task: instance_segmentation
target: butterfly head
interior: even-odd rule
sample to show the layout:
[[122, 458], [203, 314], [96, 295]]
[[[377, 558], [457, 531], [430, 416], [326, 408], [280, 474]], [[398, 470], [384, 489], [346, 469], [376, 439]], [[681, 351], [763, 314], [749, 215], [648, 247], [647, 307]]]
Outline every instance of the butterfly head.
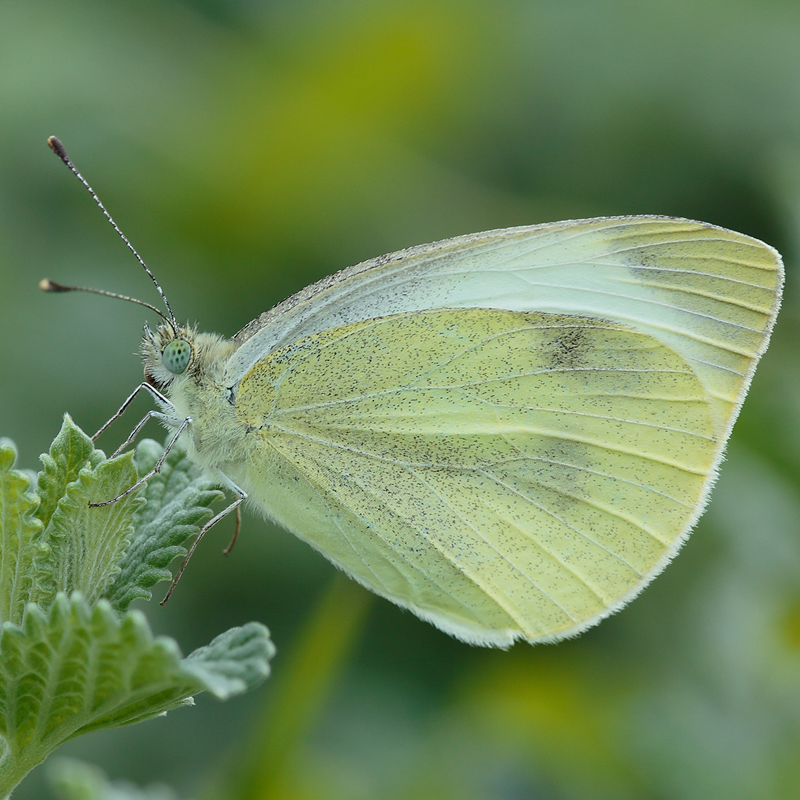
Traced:
[[141, 354], [143, 358], [145, 381], [161, 391], [172, 383], [176, 377], [191, 373], [196, 360], [196, 344], [197, 332], [192, 328], [181, 328], [168, 323], [162, 323], [154, 332], [146, 325], [141, 347]]
[[153, 387], [171, 396], [188, 380], [200, 386], [208, 386], [221, 382], [226, 361], [237, 347], [233, 342], [211, 333], [199, 333], [195, 327], [181, 327], [167, 320], [154, 331], [146, 324], [140, 351], [143, 359], [145, 381]]

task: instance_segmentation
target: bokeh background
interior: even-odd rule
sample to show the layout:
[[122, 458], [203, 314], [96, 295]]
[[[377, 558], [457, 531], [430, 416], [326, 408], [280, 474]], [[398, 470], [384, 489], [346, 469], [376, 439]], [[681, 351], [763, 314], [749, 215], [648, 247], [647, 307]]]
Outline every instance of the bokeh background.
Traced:
[[[270, 626], [278, 648], [273, 677], [257, 692], [223, 705], [201, 696], [197, 706], [127, 729], [84, 737], [61, 751], [100, 765], [115, 779], [168, 782], [182, 798], [353, 800], [779, 799], [800, 797], [800, 355], [796, 267], [800, 245], [800, 4], [784, 0], [344, 0], [146, 0], [129, 4], [95, 0], [2, 0], [0, 14], [0, 430], [19, 444], [21, 466], [35, 468], [67, 411], [91, 433], [141, 379], [136, 352], [145, 310], [91, 296], [38, 294], [40, 277], [99, 287], [157, 301], [153, 288], [83, 191], [44, 144], [48, 134], [58, 135], [161, 281], [179, 317], [228, 335], [288, 294], [337, 269], [401, 247], [483, 229], [587, 216], [654, 213], [692, 217], [740, 230], [778, 246], [787, 261], [787, 294], [772, 345], [754, 379], [708, 511], [676, 561], [630, 607], [579, 638], [554, 646], [517, 645], [506, 653], [469, 648], [340, 579], [323, 559], [289, 535], [250, 515], [233, 555], [221, 558], [231, 527], [210, 533], [167, 608], [146, 608], [154, 628], [177, 638], [186, 653], [231, 626], [256, 618]], [[14, 800], [49, 797], [41, 767], [19, 788]], [[110, 452], [130, 427], [120, 422], [101, 444]]]

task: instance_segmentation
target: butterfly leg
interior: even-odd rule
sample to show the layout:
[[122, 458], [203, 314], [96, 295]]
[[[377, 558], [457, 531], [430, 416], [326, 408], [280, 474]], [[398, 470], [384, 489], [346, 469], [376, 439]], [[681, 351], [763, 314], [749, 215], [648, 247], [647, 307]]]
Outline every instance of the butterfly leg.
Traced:
[[147, 422], [152, 418], [156, 419], [168, 425], [175, 426], [180, 425], [181, 420], [173, 416], [156, 411], [150, 410], [137, 424], [133, 429], [127, 438], [114, 452], [111, 457], [112, 459], [118, 455], [130, 445]]
[[227, 548], [223, 552], [224, 555], [229, 555], [233, 548], [238, 538], [241, 526], [241, 507], [237, 506], [235, 510], [235, 522], [234, 533], [230, 543]]
[[246, 492], [217, 469], [218, 476], [222, 485], [236, 495], [235, 499], [226, 507], [205, 524], [198, 534], [188, 551], [175, 576], [164, 598], [161, 602], [162, 607], [169, 600], [187, 565], [196, 548], [206, 533], [223, 518], [235, 510], [237, 520], [233, 540], [225, 552], [227, 555], [238, 537], [240, 518], [240, 506], [247, 498]]
[[152, 396], [165, 410], [174, 409], [173, 404], [162, 394], [150, 384], [142, 382], [130, 395], [123, 403], [117, 411], [91, 438], [93, 442], [97, 440], [102, 433], [115, 421], [120, 418], [133, 400], [143, 388], [147, 390]]
[[153, 476], [159, 473], [168, 455], [175, 445], [183, 431], [191, 424], [192, 420], [187, 417], [180, 424], [166, 446], [163, 453], [149, 473], [139, 479], [139, 480], [126, 490], [110, 500], [99, 503], [90, 503], [89, 507], [101, 507], [109, 505], [132, 493], [147, 482]]

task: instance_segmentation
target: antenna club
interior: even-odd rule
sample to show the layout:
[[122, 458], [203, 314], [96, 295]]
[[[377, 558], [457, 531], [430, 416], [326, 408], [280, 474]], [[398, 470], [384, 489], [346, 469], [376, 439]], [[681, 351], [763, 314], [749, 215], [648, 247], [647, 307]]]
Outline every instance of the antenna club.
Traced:
[[42, 279], [39, 283], [39, 289], [44, 292], [53, 293], [80, 291], [80, 288], [60, 284], [49, 279]]
[[54, 136], [50, 136], [48, 139], [48, 144], [51, 148], [59, 157], [63, 161], [68, 165], [71, 163], [64, 147], [60, 140]]

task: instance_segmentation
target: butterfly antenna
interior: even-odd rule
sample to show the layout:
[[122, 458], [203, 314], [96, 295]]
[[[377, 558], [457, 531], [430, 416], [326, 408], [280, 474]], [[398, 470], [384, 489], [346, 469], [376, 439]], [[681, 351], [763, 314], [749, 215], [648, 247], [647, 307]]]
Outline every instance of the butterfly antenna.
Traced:
[[171, 320], [160, 310], [151, 304], [142, 300], [121, 294], [94, 288], [86, 287], [69, 286], [57, 283], [49, 279], [42, 279], [39, 284], [39, 289], [45, 292], [59, 293], [64, 292], [82, 292], [91, 293], [122, 300], [134, 303], [145, 307], [153, 311], [157, 314], [169, 324], [173, 325], [173, 320]]
[[[42, 281], [40, 287], [47, 291], [86, 291], [127, 300], [146, 306], [156, 311], [177, 330], [177, 323], [170, 305], [163, 291], [154, 275], [128, 239], [117, 225], [91, 186], [78, 171], [68, 156], [64, 147], [57, 137], [53, 136], [48, 138], [48, 145], [84, 186], [109, 222], [146, 272], [153, 282], [167, 310], [169, 319], [149, 304], [124, 296], [98, 290], [86, 289], [79, 287], [64, 287], [49, 281]], [[46, 282], [49, 286], [43, 286]]]

